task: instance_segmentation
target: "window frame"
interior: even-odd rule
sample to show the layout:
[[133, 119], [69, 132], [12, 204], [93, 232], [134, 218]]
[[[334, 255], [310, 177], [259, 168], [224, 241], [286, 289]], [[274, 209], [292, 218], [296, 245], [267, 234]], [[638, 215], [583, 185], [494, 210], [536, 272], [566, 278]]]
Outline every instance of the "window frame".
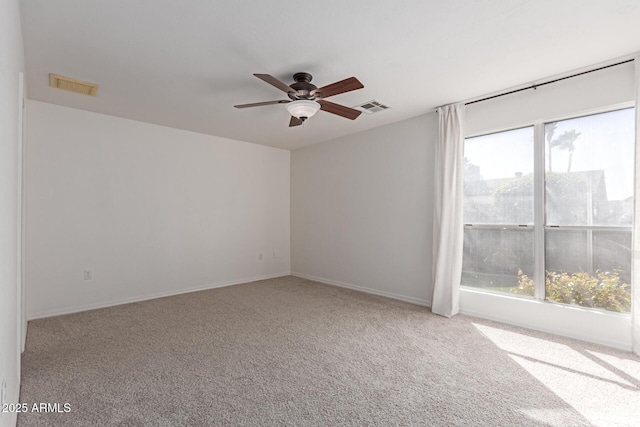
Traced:
[[[593, 109], [553, 118], [540, 119], [533, 122], [463, 136], [465, 144], [467, 139], [484, 136], [526, 128], [533, 127], [533, 151], [534, 155], [533, 164], [533, 193], [534, 201], [533, 224], [506, 224], [464, 223], [462, 228], [507, 229], [533, 229], [534, 237], [534, 296], [507, 293], [459, 284], [462, 289], [492, 295], [507, 296], [522, 299], [526, 299], [569, 307], [578, 307], [582, 309], [626, 316], [630, 316], [630, 313], [619, 313], [596, 307], [589, 307], [546, 300], [546, 279], [545, 260], [546, 252], [545, 231], [551, 230], [622, 231], [631, 231], [633, 240], [634, 226], [636, 219], [634, 214], [631, 226], [578, 226], [546, 225], [546, 190], [545, 186], [546, 160], [545, 126], [550, 123], [624, 110], [637, 108], [634, 103], [629, 102], [617, 105]], [[632, 279], [631, 287], [635, 286]]]

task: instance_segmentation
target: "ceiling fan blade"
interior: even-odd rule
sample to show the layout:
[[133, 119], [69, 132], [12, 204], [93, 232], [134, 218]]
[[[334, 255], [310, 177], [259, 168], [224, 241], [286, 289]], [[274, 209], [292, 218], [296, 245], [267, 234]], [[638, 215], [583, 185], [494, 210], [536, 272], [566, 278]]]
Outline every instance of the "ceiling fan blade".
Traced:
[[268, 105], [277, 104], [288, 103], [292, 101], [286, 100], [279, 100], [277, 101], [269, 101], [256, 103], [246, 104], [236, 105], [233, 107], [238, 108], [245, 108], [261, 106]]
[[362, 112], [342, 105], [336, 104], [322, 99], [317, 101], [321, 104], [321, 109], [328, 112], [351, 120], [355, 120]]
[[291, 116], [291, 121], [290, 119], [289, 127], [292, 127], [302, 125], [303, 121], [293, 116]]
[[270, 75], [266, 74], [255, 74], [253, 75], [264, 81], [281, 90], [286, 93], [296, 93], [296, 91], [281, 81]]
[[364, 88], [364, 86], [358, 79], [354, 77], [350, 77], [341, 81], [322, 87], [311, 92], [311, 96], [319, 92], [322, 99], [339, 94], [359, 89]]

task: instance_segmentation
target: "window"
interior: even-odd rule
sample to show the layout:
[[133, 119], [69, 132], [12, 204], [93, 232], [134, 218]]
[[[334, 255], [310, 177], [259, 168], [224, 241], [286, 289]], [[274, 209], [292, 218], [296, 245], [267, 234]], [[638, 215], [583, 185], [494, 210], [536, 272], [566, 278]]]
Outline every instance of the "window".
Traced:
[[[464, 200], [463, 218], [465, 223], [462, 284], [487, 290], [511, 292], [518, 283], [519, 271], [533, 278], [534, 268], [534, 193], [533, 189], [534, 151], [534, 127], [528, 127], [494, 134], [470, 138], [465, 141], [464, 178], [463, 188]], [[533, 289], [528, 294], [533, 297]]]
[[464, 244], [462, 285], [482, 289], [614, 311], [629, 312], [631, 296], [631, 233], [633, 206], [634, 141], [634, 109], [625, 109], [548, 123], [541, 123], [528, 127], [465, 139], [464, 200]]

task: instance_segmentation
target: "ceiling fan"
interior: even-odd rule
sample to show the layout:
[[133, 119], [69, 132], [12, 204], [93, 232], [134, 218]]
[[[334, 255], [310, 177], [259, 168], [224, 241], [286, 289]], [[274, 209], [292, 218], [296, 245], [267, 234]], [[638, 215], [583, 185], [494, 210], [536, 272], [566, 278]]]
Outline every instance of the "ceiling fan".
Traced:
[[291, 116], [289, 127], [301, 125], [306, 119], [312, 116], [320, 109], [354, 121], [362, 112], [339, 104], [328, 102], [326, 98], [339, 94], [363, 88], [362, 84], [357, 78], [352, 77], [318, 88], [311, 83], [312, 75], [304, 72], [300, 72], [293, 75], [295, 83], [288, 85], [268, 74], [255, 74], [253, 75], [288, 94], [289, 100], [280, 100], [238, 105], [233, 106], [237, 108], [245, 108], [276, 104], [287, 104], [286, 107]]

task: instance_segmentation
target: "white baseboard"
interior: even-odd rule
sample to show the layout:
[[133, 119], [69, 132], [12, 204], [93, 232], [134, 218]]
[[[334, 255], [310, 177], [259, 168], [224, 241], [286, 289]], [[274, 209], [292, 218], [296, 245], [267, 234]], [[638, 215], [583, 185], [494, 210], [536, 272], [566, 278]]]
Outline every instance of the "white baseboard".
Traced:
[[28, 313], [28, 320], [33, 320], [62, 315], [115, 306], [125, 304], [149, 300], [171, 296], [223, 287], [280, 277], [291, 275], [289, 271], [280, 273], [261, 276], [256, 276], [225, 282], [221, 282], [183, 289], [162, 292], [141, 296], [112, 300], [98, 303], [53, 310], [47, 310], [35, 313]]
[[422, 306], [429, 307], [431, 306], [431, 301], [424, 299], [406, 296], [399, 294], [351, 284], [315, 276], [305, 274], [296, 272], [291, 272], [291, 275], [297, 277], [332, 285], [340, 287], [363, 292], [375, 295], [382, 296]]

